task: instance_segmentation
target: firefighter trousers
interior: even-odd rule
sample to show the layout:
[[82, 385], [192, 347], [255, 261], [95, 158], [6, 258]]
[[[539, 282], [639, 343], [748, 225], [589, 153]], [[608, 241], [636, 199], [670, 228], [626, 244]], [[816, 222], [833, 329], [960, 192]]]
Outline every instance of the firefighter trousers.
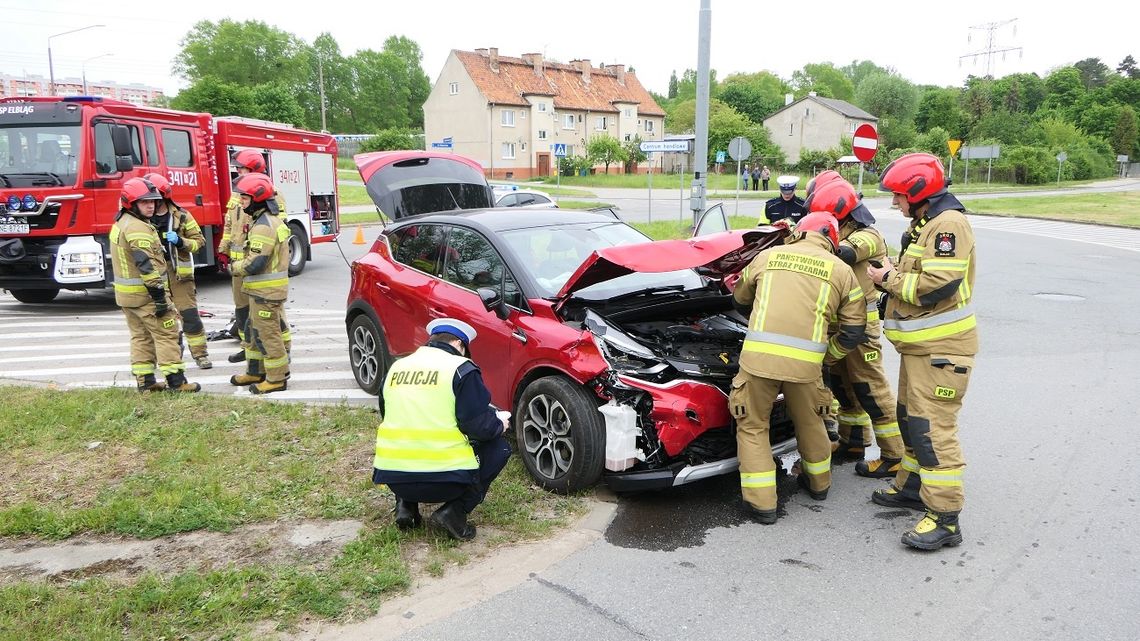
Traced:
[[787, 411], [794, 424], [803, 470], [813, 491], [823, 491], [830, 487], [831, 446], [824, 427], [822, 417], [825, 409], [821, 402], [821, 382], [796, 383], [758, 377], [741, 369], [733, 380], [729, 401], [730, 410], [735, 418], [742, 493], [744, 500], [760, 511], [774, 511], [777, 505], [776, 470], [770, 443], [770, 416], [778, 394], [783, 391]]
[[249, 326], [247, 337], [255, 353], [253, 359], [247, 351], [247, 358], [252, 362], [260, 360], [268, 382], [273, 383], [283, 382], [289, 376], [289, 357], [282, 328], [284, 322], [283, 313], [284, 301], [271, 301], [254, 296], [250, 296]]
[[926, 507], [937, 512], [959, 512], [964, 504], [963, 475], [965, 463], [958, 435], [957, 417], [968, 388], [969, 378], [974, 366], [974, 356], [952, 355], [915, 355], [901, 354], [897, 414], [905, 447], [903, 461], [895, 480], [896, 487], [902, 489], [915, 486], [913, 475], [918, 475], [920, 483], [919, 494]]
[[903, 457], [904, 447], [896, 412], [896, 401], [883, 368], [881, 343], [877, 337], [865, 341], [852, 350], [840, 361], [830, 367], [829, 385], [839, 404], [838, 418], [840, 442], [856, 448], [870, 446], [872, 430], [883, 457], [897, 460]]
[[132, 366], [132, 374], [137, 377], [156, 374], [156, 364], [162, 376], [167, 376], [184, 371], [185, 367], [182, 361], [178, 339], [178, 322], [173, 309], [161, 318], [156, 316], [156, 305], [152, 302], [148, 302], [141, 307], [122, 307], [130, 334], [130, 355]]
[[174, 276], [169, 276], [168, 281], [169, 293], [174, 306], [180, 314], [182, 323], [182, 330], [191, 354], [196, 359], [208, 356], [205, 328], [198, 311], [196, 299], [196, 284], [193, 279], [181, 280]]
[[236, 326], [241, 346], [247, 353], [247, 358], [251, 349], [247, 339], [247, 333], [249, 322], [249, 312], [250, 300], [249, 295], [242, 290], [244, 278], [240, 276], [231, 276], [231, 283], [232, 297], [234, 302]]

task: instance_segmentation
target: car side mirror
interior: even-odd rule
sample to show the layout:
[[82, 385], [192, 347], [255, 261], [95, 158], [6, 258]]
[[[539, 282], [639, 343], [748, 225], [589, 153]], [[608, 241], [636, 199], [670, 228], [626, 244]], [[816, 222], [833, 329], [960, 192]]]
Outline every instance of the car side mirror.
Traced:
[[477, 292], [484, 305], [485, 309], [490, 312], [494, 312], [496, 316], [502, 320], [508, 319], [509, 311], [501, 293], [489, 288], [478, 288]]

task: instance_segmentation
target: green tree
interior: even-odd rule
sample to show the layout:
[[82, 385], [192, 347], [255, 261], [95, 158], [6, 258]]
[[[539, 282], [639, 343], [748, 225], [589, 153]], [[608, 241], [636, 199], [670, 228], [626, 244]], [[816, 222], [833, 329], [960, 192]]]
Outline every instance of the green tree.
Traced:
[[865, 77], [855, 94], [854, 104], [880, 118], [888, 118], [896, 120], [912, 121], [917, 110], [920, 98], [914, 85], [900, 76], [877, 72]]
[[308, 81], [298, 100], [305, 112], [305, 121], [310, 129], [321, 128], [321, 117], [320, 100], [322, 75], [323, 79], [326, 109], [324, 126], [330, 131], [355, 133], [351, 118], [351, 109], [356, 99], [352, 69], [348, 61], [342, 54], [338, 43], [332, 35], [326, 32], [319, 35], [305, 53]]
[[996, 109], [979, 118], [970, 131], [968, 138], [973, 141], [984, 140], [993, 140], [1007, 145], [1020, 144], [1027, 144], [1032, 136], [1030, 131], [1032, 124], [1028, 115], [1019, 113], [1011, 113], [1003, 109]]
[[878, 129], [879, 139], [879, 147], [885, 149], [908, 148], [914, 147], [918, 135], [913, 122], [909, 120], [888, 118], [880, 120]]
[[679, 83], [675, 69], [673, 70], [669, 80], [667, 92], [667, 98], [672, 99], [677, 98], [678, 94]]
[[853, 60], [850, 64], [846, 65], [840, 69], [851, 81], [857, 91], [863, 79], [875, 74], [897, 75], [893, 69], [881, 67], [869, 60]]
[[1091, 104], [1080, 110], [1080, 115], [1075, 124], [1086, 134], [1099, 137], [1105, 140], [1112, 140], [1114, 131], [1120, 120], [1120, 114], [1123, 108], [1121, 105], [1115, 104], [1109, 105]]
[[1099, 58], [1087, 58], [1074, 64], [1073, 67], [1079, 71], [1082, 85], [1088, 90], [1104, 86], [1111, 71]]
[[394, 57], [399, 63], [396, 79], [397, 84], [406, 87], [407, 92], [406, 105], [407, 114], [413, 126], [422, 128], [424, 123], [423, 106], [431, 90], [430, 80], [422, 67], [423, 54], [418, 44], [404, 36], [391, 36], [385, 40], [382, 52], [386, 55]]
[[204, 112], [219, 116], [234, 116], [257, 117], [254, 96], [251, 88], [243, 85], [225, 83], [212, 77], [206, 77], [196, 81], [187, 88], [179, 92], [171, 101], [171, 107], [179, 110], [195, 112]]
[[1122, 76], [1133, 79], [1140, 78], [1140, 69], [1137, 68], [1137, 64], [1132, 55], [1126, 55], [1126, 56], [1117, 67], [1117, 72]]
[[294, 125], [299, 127], [303, 126], [304, 112], [297, 101], [295, 92], [279, 83], [264, 83], [253, 88], [252, 92], [255, 117], [266, 120]]
[[922, 95], [916, 112], [915, 121], [916, 128], [920, 131], [929, 131], [936, 127], [944, 129], [956, 138], [962, 138], [965, 133], [964, 121], [965, 116], [959, 102], [960, 90], [952, 88], [928, 88]]
[[800, 70], [793, 72], [792, 85], [795, 89], [797, 97], [802, 97], [811, 91], [815, 91], [820, 96], [834, 98], [846, 101], [852, 100], [854, 96], [854, 85], [850, 79], [830, 62], [807, 64]]
[[978, 77], [972, 76], [967, 79], [965, 91], [961, 95], [961, 104], [965, 114], [967, 127], [972, 128], [975, 124], [992, 111], [994, 107], [991, 86], [993, 81], [987, 77]]
[[412, 150], [422, 148], [422, 143], [413, 131], [406, 129], [395, 128], [379, 130], [375, 135], [361, 142], [360, 152], [388, 151], [393, 150]]
[[1134, 156], [1138, 138], [1138, 125], [1136, 112], [1129, 106], [1120, 106], [1119, 114], [1110, 138], [1111, 147], [1115, 154]]
[[1046, 96], [1047, 91], [1043, 80], [1034, 73], [1021, 73], [1006, 76], [996, 80], [990, 86], [992, 94], [992, 104], [1004, 108], [1012, 113], [1033, 113], [1040, 107]]
[[617, 139], [607, 134], [600, 134], [591, 137], [587, 145], [587, 156], [593, 164], [603, 163], [607, 174], [611, 164], [621, 164], [627, 159], [627, 151]]
[[940, 127], [934, 127], [925, 133], [918, 135], [915, 141], [915, 146], [922, 150], [940, 157], [945, 157], [948, 153], [949, 149], [947, 144], [951, 137], [948, 131]]
[[1081, 76], [1081, 72], [1076, 67], [1063, 67], [1052, 72], [1044, 79], [1048, 94], [1042, 106], [1049, 108], [1056, 108], [1065, 110], [1075, 105], [1086, 92]]
[[292, 34], [258, 21], [237, 22], [229, 19], [223, 19], [215, 23], [209, 20], [197, 22], [180, 43], [181, 50], [174, 60], [174, 69], [177, 74], [192, 82], [208, 77], [213, 77], [223, 82], [251, 86], [268, 82], [281, 82], [294, 87], [299, 85], [305, 70], [295, 64], [299, 55], [307, 46]]
[[622, 145], [625, 151], [626, 156], [625, 163], [625, 169], [626, 173], [631, 173], [635, 171], [637, 165], [647, 160], [648, 156], [640, 150], [640, 145], [643, 139], [638, 135], [634, 135], [631, 139]]
[[[682, 101], [696, 98], [697, 72], [692, 69], [686, 69], [678, 82], [676, 99]], [[710, 98], [716, 96], [718, 88], [716, 76], [716, 70], [710, 70], [710, 76], [709, 80], [710, 90]]]
[[788, 85], [782, 79], [767, 71], [748, 74], [734, 74], [729, 76], [721, 83], [718, 95], [719, 99], [757, 123], [761, 123], [764, 118], [778, 110], [784, 103], [784, 96], [788, 90]]

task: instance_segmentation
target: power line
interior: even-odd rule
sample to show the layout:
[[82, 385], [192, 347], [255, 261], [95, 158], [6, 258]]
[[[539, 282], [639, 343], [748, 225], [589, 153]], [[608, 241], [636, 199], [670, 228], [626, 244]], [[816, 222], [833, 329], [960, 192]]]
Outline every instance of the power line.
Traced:
[[[959, 67], [963, 59], [970, 58], [976, 62], [979, 57], [985, 56], [986, 76], [993, 78], [993, 59], [996, 54], [1002, 54], [1002, 60], [1006, 59], [1004, 53], [1019, 51], [1019, 57], [1024, 55], [1022, 47], [1003, 47], [996, 43], [995, 34], [998, 29], [1016, 22], [1017, 18], [1002, 21], [986, 23], [969, 27], [970, 30], [986, 31], [986, 44], [985, 48], [977, 51], [959, 56]], [[1016, 36], [1016, 24], [1012, 28], [1013, 36]], [[972, 39], [972, 34], [968, 34], [968, 42]]]

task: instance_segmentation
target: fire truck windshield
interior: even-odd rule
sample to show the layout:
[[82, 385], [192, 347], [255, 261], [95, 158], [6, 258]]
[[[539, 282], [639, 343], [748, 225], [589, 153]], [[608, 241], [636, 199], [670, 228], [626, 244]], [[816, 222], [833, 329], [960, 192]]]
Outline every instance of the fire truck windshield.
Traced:
[[27, 123], [13, 124], [0, 124], [0, 176], [4, 176], [0, 185], [16, 187], [75, 185], [77, 168], [81, 150], [81, 128], [78, 124], [70, 125], [43, 125]]

